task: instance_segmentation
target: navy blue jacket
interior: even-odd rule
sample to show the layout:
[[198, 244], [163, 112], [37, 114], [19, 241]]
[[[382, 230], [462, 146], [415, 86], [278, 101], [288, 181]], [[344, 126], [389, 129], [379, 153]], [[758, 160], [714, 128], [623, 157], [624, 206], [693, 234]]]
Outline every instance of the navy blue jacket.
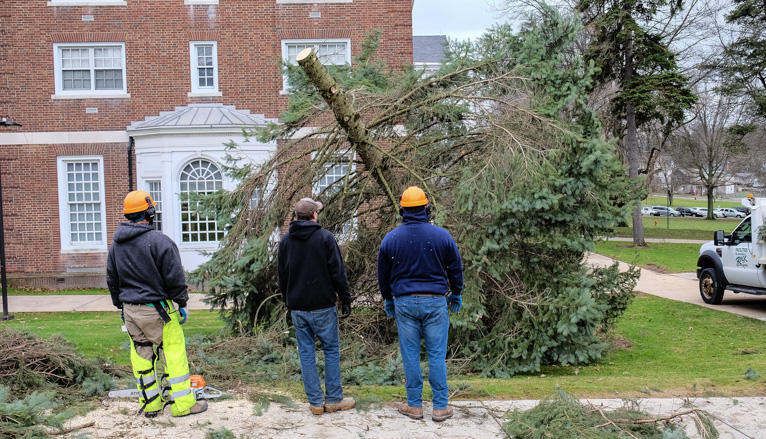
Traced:
[[147, 224], [122, 222], [116, 229], [107, 259], [107, 282], [114, 306], [121, 308], [123, 303], [136, 303], [145, 304], [170, 299], [177, 303], [179, 307], [185, 307], [189, 298], [183, 269], [178, 249], [172, 239]]
[[322, 228], [320, 224], [309, 220], [297, 220], [290, 223], [289, 232], [280, 239], [278, 254], [278, 284], [288, 308], [292, 310], [309, 311], [334, 307], [338, 299], [344, 303], [350, 303], [351, 299], [345, 270], [339, 247], [332, 233]]
[[378, 256], [378, 283], [383, 299], [391, 299], [395, 296], [417, 293], [453, 294], [460, 295], [463, 288], [463, 269], [460, 255], [456, 243], [450, 234], [444, 229], [428, 223], [428, 217], [425, 210], [415, 213], [404, 212], [403, 224], [387, 234], [381, 244]]

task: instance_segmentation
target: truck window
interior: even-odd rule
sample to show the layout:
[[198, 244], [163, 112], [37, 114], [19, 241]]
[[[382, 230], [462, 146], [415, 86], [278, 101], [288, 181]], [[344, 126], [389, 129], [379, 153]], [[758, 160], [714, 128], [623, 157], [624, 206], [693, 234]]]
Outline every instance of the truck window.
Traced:
[[749, 217], [736, 228], [732, 234], [732, 240], [734, 244], [745, 243], [751, 243], [751, 221]]

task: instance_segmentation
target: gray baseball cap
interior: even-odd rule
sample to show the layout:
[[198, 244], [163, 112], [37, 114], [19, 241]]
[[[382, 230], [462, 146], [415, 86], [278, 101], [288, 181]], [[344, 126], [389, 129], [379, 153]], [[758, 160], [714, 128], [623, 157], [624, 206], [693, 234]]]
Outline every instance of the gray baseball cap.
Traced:
[[296, 203], [295, 211], [296, 215], [309, 216], [316, 212], [322, 211], [323, 204], [310, 198], [303, 198]]

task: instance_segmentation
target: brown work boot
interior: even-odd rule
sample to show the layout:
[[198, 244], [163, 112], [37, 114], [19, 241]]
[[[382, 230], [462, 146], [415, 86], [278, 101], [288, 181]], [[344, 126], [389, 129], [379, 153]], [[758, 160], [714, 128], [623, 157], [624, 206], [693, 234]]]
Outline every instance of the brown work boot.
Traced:
[[452, 417], [454, 413], [453, 407], [448, 406], [444, 409], [434, 409], [433, 411], [432, 420], [435, 422], [441, 422], [446, 420]]
[[399, 412], [413, 419], [419, 420], [423, 418], [423, 410], [422, 406], [420, 407], [415, 407], [409, 406], [407, 402], [401, 402], [398, 408]]
[[311, 406], [310, 404], [310, 410], [313, 415], [320, 415], [324, 414], [325, 410], [324, 406]]
[[336, 403], [325, 403], [324, 407], [324, 411], [329, 413], [337, 411], [341, 411], [348, 410], [354, 407], [356, 402], [353, 398], [349, 397], [344, 397], [342, 400]]
[[205, 401], [197, 401], [194, 406], [191, 407], [189, 411], [188, 415], [198, 414], [203, 412], [207, 410], [209, 404]]

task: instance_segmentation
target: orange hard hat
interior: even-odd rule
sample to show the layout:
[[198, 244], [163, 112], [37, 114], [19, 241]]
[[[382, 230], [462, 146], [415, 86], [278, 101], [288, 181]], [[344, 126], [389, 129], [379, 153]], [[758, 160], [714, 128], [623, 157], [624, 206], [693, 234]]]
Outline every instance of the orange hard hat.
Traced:
[[142, 212], [148, 209], [149, 207], [158, 205], [153, 200], [148, 192], [140, 190], [136, 190], [129, 193], [124, 200], [124, 205], [123, 214]]
[[400, 203], [401, 207], [410, 207], [423, 206], [427, 205], [429, 201], [424, 191], [418, 187], [414, 186], [410, 186], [403, 192]]

